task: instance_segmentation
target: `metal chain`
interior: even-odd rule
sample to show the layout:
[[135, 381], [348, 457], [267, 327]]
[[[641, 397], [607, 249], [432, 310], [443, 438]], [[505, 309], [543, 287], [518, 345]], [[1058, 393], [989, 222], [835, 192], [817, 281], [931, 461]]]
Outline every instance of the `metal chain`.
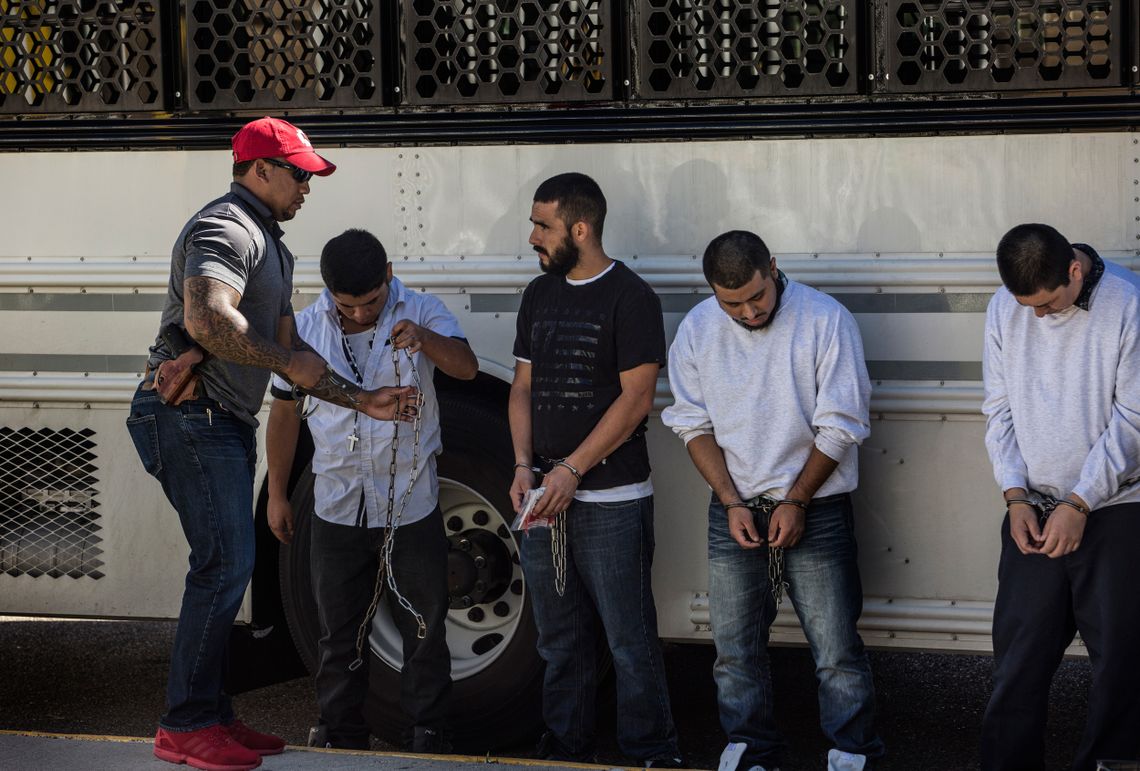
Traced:
[[293, 383], [291, 391], [294, 402], [294, 409], [298, 417], [303, 420], [306, 419], [314, 413], [319, 405], [297, 385]]
[[784, 593], [788, 585], [783, 577], [784, 567], [784, 548], [769, 547], [769, 554], [768, 569], [770, 585], [775, 603], [777, 608], [781, 606]]
[[1033, 506], [1036, 509], [1039, 527], [1043, 528], [1051, 515], [1058, 505], [1060, 499], [1035, 490], [1029, 490], [1029, 498], [1034, 501]]
[[[551, 542], [552, 564], [554, 571], [554, 587], [559, 598], [564, 596], [566, 580], [566, 553], [567, 547], [566, 520], [568, 508], [556, 514], [551, 525]], [[550, 463], [552, 468], [564, 462], [566, 458], [554, 459], [543, 458], [544, 462]], [[606, 463], [604, 458], [601, 463]], [[578, 477], [580, 483], [582, 478]]]
[[363, 663], [363, 651], [365, 639], [367, 632], [371, 625], [370, 623], [378, 608], [382, 593], [386, 565], [382, 562], [377, 573], [372, 599], [365, 616], [365, 620], [358, 629], [355, 648], [358, 656], [348, 666], [349, 671], [356, 671]]
[[555, 515], [555, 520], [551, 528], [551, 540], [552, 562], [555, 574], [554, 581], [554, 587], [559, 598], [564, 596], [566, 580], [566, 548], [567, 544], [566, 533], [566, 520], [567, 514], [565, 510]]
[[[385, 538], [378, 550], [380, 561], [372, 600], [368, 610], [358, 630], [356, 646], [357, 657], [348, 668], [353, 671], [363, 663], [365, 641], [386, 584], [397, 600], [399, 606], [413, 616], [417, 624], [417, 639], [426, 638], [427, 628], [423, 617], [398, 590], [392, 560], [396, 533], [404, 513], [419, 472], [419, 457], [424, 399], [419, 376], [412, 354], [405, 349], [404, 353], [408, 357], [410, 379], [417, 390], [413, 428], [412, 462], [407, 486], [402, 496], [398, 510], [395, 504], [395, 497], [400, 419], [400, 412], [394, 413], [389, 468]], [[400, 349], [396, 349], [394, 337], [392, 341], [392, 360], [397, 387], [401, 383], [400, 361]]]
[[[770, 587], [777, 609], [781, 604], [788, 585], [784, 578], [784, 549], [780, 547], [768, 547], [768, 572]], [[763, 534], [766, 539], [770, 520], [772, 514], [779, 504], [777, 499], [762, 495], [747, 503], [749, 509], [760, 515], [762, 519]]]
[[[421, 385], [412, 354], [406, 350], [412, 384], [418, 389], [413, 424], [413, 455], [408, 484], [402, 496], [398, 511], [394, 504], [394, 492], [396, 480], [400, 418], [399, 414], [394, 415], [394, 426], [389, 467], [388, 506], [385, 538], [381, 547], [382, 569], [386, 568], [388, 585], [401, 607], [414, 617], [417, 623], [417, 637], [422, 640], [426, 635], [426, 624], [422, 616], [398, 590], [391, 562], [396, 533], [410, 497], [419, 471], [418, 465], [422, 419], [423, 393], [419, 390]], [[399, 349], [395, 347], [393, 338], [392, 358], [396, 381], [400, 383]]]

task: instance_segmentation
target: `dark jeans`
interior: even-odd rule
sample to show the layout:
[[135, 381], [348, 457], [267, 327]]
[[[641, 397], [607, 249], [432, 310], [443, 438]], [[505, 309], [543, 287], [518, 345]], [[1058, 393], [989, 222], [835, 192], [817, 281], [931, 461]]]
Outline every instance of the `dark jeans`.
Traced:
[[134, 395], [126, 425], [146, 470], [158, 479], [168, 499], [176, 510], [191, 551], [179, 619], [171, 657], [167, 694], [167, 710], [159, 725], [171, 731], [189, 731], [234, 720], [230, 698], [222, 690], [227, 663], [229, 635], [254, 568], [253, 483], [256, 455], [255, 429], [231, 415], [212, 400], [201, 398], [174, 407], [163, 405], [154, 391], [139, 390]]
[[[821, 727], [835, 749], [873, 759], [882, 755], [885, 747], [875, 731], [873, 678], [856, 625], [862, 610], [862, 594], [850, 496], [837, 496], [808, 506], [805, 531], [798, 545], [784, 550], [784, 579], [816, 664]], [[767, 642], [776, 611], [768, 575], [768, 548], [745, 550], [729, 535], [725, 510], [714, 496], [709, 506], [709, 596], [712, 631], [717, 653], [714, 669], [721, 723], [731, 742], [743, 742], [748, 747], [737, 768], [760, 765], [772, 768], [778, 764], [785, 744], [776, 728]]]
[[998, 593], [994, 611], [993, 634], [995, 657], [993, 692], [983, 720], [981, 752], [984, 771], [1039, 771], [1044, 768], [1044, 742], [1050, 681], [1078, 630], [1087, 649], [1092, 675], [1087, 723], [1071, 769], [1075, 771], [1094, 771], [1097, 759], [1140, 759], [1140, 606], [1135, 595], [1140, 582], [1140, 504], [1123, 504], [1091, 512], [1078, 550], [1055, 560], [1041, 555], [1022, 555], [1011, 538], [1008, 515], [1003, 523]]
[[615, 503], [573, 502], [565, 515], [567, 539], [564, 597], [555, 592], [550, 528], [532, 528], [522, 538], [521, 557], [539, 636], [537, 649], [546, 663], [543, 717], [567, 756], [585, 756], [593, 753], [595, 737], [596, 665], [599, 632], [603, 630], [613, 658], [617, 684], [617, 739], [624, 754], [640, 761], [662, 755], [679, 756], [665, 677], [651, 585], [651, 564], [654, 551], [652, 497]]
[[[362, 711], [369, 688], [370, 651], [366, 640], [362, 666], [350, 672], [349, 665], [357, 658], [355, 637], [372, 600], [379, 561], [379, 550], [387, 529], [334, 524], [314, 516], [310, 556], [314, 592], [321, 630], [316, 681], [321, 723], [328, 729], [327, 739], [334, 747], [367, 749], [369, 730]], [[449, 546], [438, 506], [428, 518], [398, 527], [391, 560], [398, 590], [425, 619], [426, 637], [418, 640], [415, 617], [400, 607], [394, 593], [385, 587], [385, 597], [402, 639], [404, 664], [401, 674], [401, 706], [416, 726], [443, 728], [447, 698], [451, 690], [450, 657], [446, 642], [445, 623], [449, 607], [447, 558]]]

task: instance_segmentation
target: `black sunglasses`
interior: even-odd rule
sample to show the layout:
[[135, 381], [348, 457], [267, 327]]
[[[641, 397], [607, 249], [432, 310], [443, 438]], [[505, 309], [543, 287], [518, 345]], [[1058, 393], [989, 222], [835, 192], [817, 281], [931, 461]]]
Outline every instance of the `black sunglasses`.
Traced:
[[302, 183], [308, 182], [313, 177], [313, 172], [302, 169], [292, 164], [272, 158], [264, 158], [263, 160], [271, 165], [279, 167], [291, 171], [293, 177], [297, 182]]

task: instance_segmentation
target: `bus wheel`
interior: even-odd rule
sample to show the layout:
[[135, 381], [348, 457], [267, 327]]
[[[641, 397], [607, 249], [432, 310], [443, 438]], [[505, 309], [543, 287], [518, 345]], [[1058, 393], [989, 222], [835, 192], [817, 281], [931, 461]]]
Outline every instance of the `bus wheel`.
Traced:
[[[537, 635], [518, 555], [518, 534], [508, 530], [513, 517], [507, 494], [513, 475], [513, 456], [505, 417], [485, 404], [448, 393], [439, 394], [444, 451], [438, 458], [440, 505], [450, 548], [448, 558], [450, 602], [446, 633], [451, 656], [452, 681], [449, 722], [457, 750], [482, 753], [532, 739], [541, 726], [541, 694], [543, 667], [536, 649]], [[306, 667], [315, 672], [319, 632], [309, 566], [310, 519], [313, 515], [313, 475], [306, 469], [293, 492], [294, 538], [291, 546], [282, 546], [279, 560], [283, 602], [290, 629]], [[403, 744], [409, 737], [410, 725], [399, 704], [402, 643], [386, 603], [381, 603], [370, 634], [370, 693], [364, 711], [374, 734], [390, 743]]]

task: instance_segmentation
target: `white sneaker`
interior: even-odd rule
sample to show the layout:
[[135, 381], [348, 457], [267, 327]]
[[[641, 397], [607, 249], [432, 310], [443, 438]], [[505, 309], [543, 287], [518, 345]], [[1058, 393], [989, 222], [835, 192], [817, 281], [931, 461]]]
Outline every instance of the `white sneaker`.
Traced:
[[867, 761], [866, 756], [857, 754], [848, 753], [835, 749], [830, 749], [828, 756], [828, 760], [827, 771], [864, 771]]
[[[722, 752], [719, 763], [718, 771], [736, 771], [740, 760], [747, 748], [747, 744], [741, 743], [729, 743]], [[755, 765], [748, 768], [747, 771], [780, 771], [778, 767], [767, 768], [759, 765]]]

